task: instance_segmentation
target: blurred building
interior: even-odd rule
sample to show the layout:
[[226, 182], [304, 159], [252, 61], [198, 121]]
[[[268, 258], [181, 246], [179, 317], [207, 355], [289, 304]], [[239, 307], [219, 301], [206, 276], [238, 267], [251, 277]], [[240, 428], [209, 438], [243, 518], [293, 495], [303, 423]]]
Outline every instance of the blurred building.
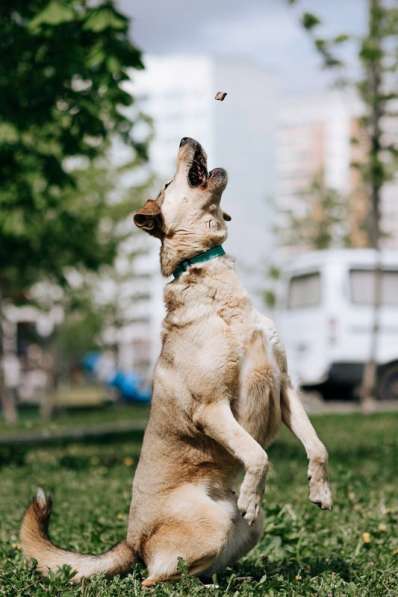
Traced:
[[111, 306], [109, 310], [107, 324], [103, 337], [104, 345], [112, 350], [115, 357], [115, 365], [118, 369], [127, 373], [133, 370], [145, 376], [152, 361], [152, 346], [151, 341], [153, 321], [152, 308], [154, 281], [157, 270], [157, 263], [148, 246], [147, 239], [138, 234], [133, 234], [134, 230], [130, 220], [129, 225], [130, 237], [125, 241], [115, 262], [112, 273], [102, 278], [97, 289], [97, 300], [99, 304]]
[[[158, 178], [157, 188], [175, 173], [175, 162], [180, 139], [189, 135], [202, 143], [208, 155], [209, 168], [220, 166], [226, 168], [229, 174], [229, 183], [223, 197], [223, 207], [232, 217], [225, 249], [235, 258], [245, 284], [255, 300], [260, 301], [256, 293], [263, 285], [263, 264], [273, 245], [273, 231], [275, 180], [276, 95], [274, 80], [261, 68], [247, 60], [202, 56], [152, 56], [145, 58], [146, 70], [135, 74], [131, 86], [139, 108], [153, 119], [154, 137], [150, 152], [150, 166]], [[162, 300], [164, 281], [159, 274], [158, 255], [159, 247], [156, 239], [147, 239], [146, 245], [151, 253], [137, 260], [137, 267], [150, 274], [150, 297], [136, 308], [147, 312], [147, 333], [150, 340], [152, 361], [156, 360], [160, 347], [160, 325], [164, 314]], [[215, 101], [214, 96], [220, 89], [228, 93], [224, 102]], [[137, 334], [142, 337], [142, 326], [137, 326]], [[126, 332], [132, 338], [133, 328]]]
[[[155, 135], [151, 150], [151, 166], [162, 182], [174, 175], [176, 154], [181, 137], [190, 136], [200, 141], [208, 153], [209, 167], [224, 166], [229, 173], [229, 183], [223, 198], [223, 207], [233, 216], [226, 245], [227, 249], [236, 258], [246, 277], [253, 266], [258, 270], [259, 258], [266, 255], [272, 244], [272, 221], [273, 209], [271, 199], [274, 193], [275, 169], [274, 147], [275, 143], [276, 105], [275, 83], [269, 74], [248, 60], [201, 56], [175, 56], [157, 57], [153, 56], [146, 59], [146, 70], [135, 75], [133, 90], [143, 111], [153, 119]], [[214, 101], [215, 92], [225, 90], [228, 94], [224, 102]]]
[[307, 189], [316, 173], [323, 169], [326, 184], [346, 193], [349, 186], [350, 128], [353, 106], [352, 102], [346, 102], [342, 96], [331, 95], [318, 97], [290, 98], [282, 103], [278, 122], [277, 145], [277, 188], [278, 208], [283, 211], [298, 208], [301, 193]]
[[[358, 120], [361, 115], [361, 106], [358, 100], [352, 93], [338, 91], [311, 97], [289, 98], [282, 103], [278, 121], [276, 161], [277, 159], [277, 183], [276, 198], [279, 227], [285, 226], [288, 212], [300, 214], [303, 207], [303, 197], [310, 187], [316, 176], [321, 174], [325, 187], [336, 190], [350, 201], [350, 226], [353, 245], [360, 247], [366, 245], [366, 238], [363, 231], [363, 224], [367, 214], [367, 201], [365, 192], [356, 169], [352, 167], [352, 163], [361, 160], [366, 150], [365, 140], [361, 134]], [[382, 227], [385, 233], [384, 246], [391, 248], [398, 248], [398, 203], [396, 199], [398, 192], [398, 177], [385, 187], [382, 199]], [[391, 135], [398, 135], [398, 124], [395, 124], [395, 130], [390, 126], [386, 127]], [[359, 139], [357, 143], [351, 143], [353, 138]]]
[[[265, 285], [264, 264], [275, 259], [275, 249], [278, 244], [274, 229], [286, 225], [288, 211], [299, 213], [303, 208], [303, 197], [317, 174], [321, 173], [326, 187], [334, 189], [350, 200], [350, 223], [354, 245], [364, 247], [363, 223], [367, 208], [366, 196], [352, 162], [361, 158], [365, 150], [363, 138], [355, 146], [350, 140], [359, 133], [358, 120], [361, 113], [360, 103], [352, 93], [335, 91], [312, 96], [280, 98], [273, 78], [261, 68], [247, 60], [202, 56], [148, 56], [146, 60], [146, 70], [135, 74], [130, 86], [136, 100], [136, 107], [153, 120], [154, 136], [150, 151], [150, 168], [158, 177], [153, 193], [173, 175], [180, 137], [190, 136], [199, 140], [206, 149], [210, 168], [222, 165], [229, 173], [229, 183], [223, 198], [223, 207], [232, 216], [226, 248], [235, 258], [242, 279], [255, 301], [261, 306], [258, 291]], [[164, 314], [162, 301], [164, 281], [159, 272], [158, 255], [159, 245], [155, 239], [138, 234], [131, 241], [148, 252], [137, 259], [118, 292], [120, 296], [125, 296], [129, 322], [115, 330], [121, 362], [127, 369], [129, 362], [145, 370], [145, 363], [154, 363], [160, 349], [160, 325]], [[398, 182], [394, 181], [386, 187], [383, 199], [383, 226], [388, 235], [383, 243], [390, 248], [398, 247], [398, 203], [394, 200], [398, 190]], [[214, 95], [219, 89], [228, 93], [224, 102], [214, 101]]]

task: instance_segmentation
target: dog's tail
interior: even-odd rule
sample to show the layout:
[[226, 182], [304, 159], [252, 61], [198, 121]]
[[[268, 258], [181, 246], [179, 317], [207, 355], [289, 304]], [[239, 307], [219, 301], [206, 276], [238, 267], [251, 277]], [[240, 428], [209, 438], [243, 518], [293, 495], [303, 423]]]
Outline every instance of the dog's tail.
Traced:
[[24, 515], [20, 531], [21, 548], [26, 558], [36, 560], [38, 569], [45, 575], [65, 565], [70, 566], [75, 572], [73, 581], [78, 582], [83, 578], [102, 573], [113, 575], [127, 571], [136, 562], [135, 552], [123, 541], [104, 553], [96, 556], [80, 554], [75, 552], [64, 550], [54, 545], [50, 540], [47, 533], [48, 524], [51, 511], [51, 500], [40, 487]]

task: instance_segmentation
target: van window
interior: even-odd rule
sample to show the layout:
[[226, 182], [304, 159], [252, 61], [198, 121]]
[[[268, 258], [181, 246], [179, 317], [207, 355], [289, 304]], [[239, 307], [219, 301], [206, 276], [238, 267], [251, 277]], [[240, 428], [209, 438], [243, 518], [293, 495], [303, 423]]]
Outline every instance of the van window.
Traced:
[[[374, 285], [375, 271], [370, 269], [350, 269], [350, 288], [351, 302], [358, 305], [372, 305], [373, 301]], [[381, 290], [381, 304], [387, 306], [398, 306], [398, 270], [383, 270], [381, 274], [382, 275]]]
[[297, 309], [309, 307], [319, 306], [321, 301], [321, 277], [319, 272], [305, 274], [294, 276], [289, 280], [288, 303], [288, 309]]

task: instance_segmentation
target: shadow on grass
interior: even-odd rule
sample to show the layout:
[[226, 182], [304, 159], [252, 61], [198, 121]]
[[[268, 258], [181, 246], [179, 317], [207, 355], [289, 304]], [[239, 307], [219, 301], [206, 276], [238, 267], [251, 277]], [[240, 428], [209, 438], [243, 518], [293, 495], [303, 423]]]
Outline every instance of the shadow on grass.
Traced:
[[[391, 453], [396, 459], [398, 448], [398, 443], [388, 442], [370, 445], [365, 443], [356, 446], [336, 447], [329, 447], [329, 458], [331, 465], [334, 462], [343, 462], [346, 464], [357, 464], [359, 460], [376, 460], [380, 459], [381, 455], [385, 456]], [[276, 442], [269, 450], [270, 460], [293, 461], [302, 462], [306, 461], [305, 455], [301, 446], [283, 442]]]
[[[267, 580], [271, 581], [283, 578], [285, 580], [292, 581], [298, 578], [303, 580], [319, 576], [325, 573], [333, 573], [337, 575], [345, 582], [350, 582], [353, 577], [353, 565], [337, 555], [332, 555], [326, 558], [313, 557], [308, 557], [298, 560], [291, 557], [271, 561], [264, 557], [263, 563], [254, 563], [249, 560], [238, 563], [233, 569], [236, 581], [243, 580], [250, 580], [255, 582], [259, 582], [266, 576]], [[230, 575], [223, 575], [220, 582], [227, 584], [230, 582]]]
[[[99, 443], [98, 436], [82, 438], [78, 442], [60, 438], [44, 438], [34, 446], [0, 446], [0, 468], [6, 466], [22, 466], [26, 464], [26, 458], [30, 451], [37, 449], [65, 448], [65, 455], [58, 458], [58, 463], [61, 467], [73, 469], [89, 468], [92, 464], [91, 458], [83, 454], [67, 454], [67, 446], [92, 446], [99, 445], [103, 447], [109, 445], [128, 443], [136, 444], [137, 448], [132, 455], [136, 457], [139, 452], [139, 446], [143, 437], [143, 431], [130, 431], [121, 433], [109, 434], [103, 437]], [[354, 470], [360, 462], [372, 462], [396, 460], [398, 451], [398, 446], [394, 442], [375, 445], [362, 445], [351, 447], [329, 449], [331, 469], [335, 464], [342, 463], [346, 466], [351, 465]], [[271, 461], [275, 463], [280, 462], [288, 462], [290, 466], [295, 463], [305, 467], [306, 459], [301, 446], [284, 442], [276, 442], [269, 450]], [[114, 450], [110, 453], [100, 455], [101, 465], [111, 466], [120, 462], [120, 458]]]
[[[83, 453], [73, 454], [68, 453], [68, 447], [85, 446], [93, 446], [94, 451], [97, 445], [102, 449], [109, 446], [110, 450], [105, 452], [99, 450], [96, 465], [109, 466], [121, 464], [126, 455], [121, 449], [119, 453], [115, 446], [126, 444], [132, 445], [129, 455], [136, 459], [138, 457], [143, 436], [143, 431], [129, 431], [124, 434], [120, 434], [113, 436], [109, 434], [99, 442], [97, 437], [88, 437], [77, 442], [64, 441], [61, 437], [58, 441], [53, 441], [49, 444], [45, 439], [34, 447], [26, 446], [4, 446], [0, 447], [0, 469], [9, 466], [25, 466], [27, 463], [27, 457], [29, 453], [37, 449], [44, 449], [50, 451], [54, 449], [65, 448], [65, 453], [57, 457], [57, 465], [64, 468], [80, 470], [93, 466], [92, 454], [87, 455]], [[116, 438], [117, 444], [114, 443]]]

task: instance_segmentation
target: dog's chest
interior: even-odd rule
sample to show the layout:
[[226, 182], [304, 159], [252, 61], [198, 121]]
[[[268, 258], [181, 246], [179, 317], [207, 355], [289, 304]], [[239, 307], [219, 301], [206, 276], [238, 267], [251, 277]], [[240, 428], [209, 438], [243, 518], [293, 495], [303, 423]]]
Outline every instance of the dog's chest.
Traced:
[[[162, 355], [176, 375], [172, 378], [181, 380], [187, 392], [178, 391], [180, 401], [184, 395], [184, 407], [189, 411], [189, 402], [195, 403], [229, 397], [235, 415], [246, 429], [263, 444], [271, 434], [280, 418], [279, 395], [275, 373], [275, 362], [271, 362], [265, 346], [262, 342], [251, 347], [251, 340], [255, 331], [259, 326], [256, 313], [247, 297], [239, 293], [220, 296], [220, 292], [216, 292], [212, 301], [204, 301], [200, 300], [181, 305], [171, 310], [165, 320]], [[267, 340], [265, 336], [261, 336], [266, 344]]]

